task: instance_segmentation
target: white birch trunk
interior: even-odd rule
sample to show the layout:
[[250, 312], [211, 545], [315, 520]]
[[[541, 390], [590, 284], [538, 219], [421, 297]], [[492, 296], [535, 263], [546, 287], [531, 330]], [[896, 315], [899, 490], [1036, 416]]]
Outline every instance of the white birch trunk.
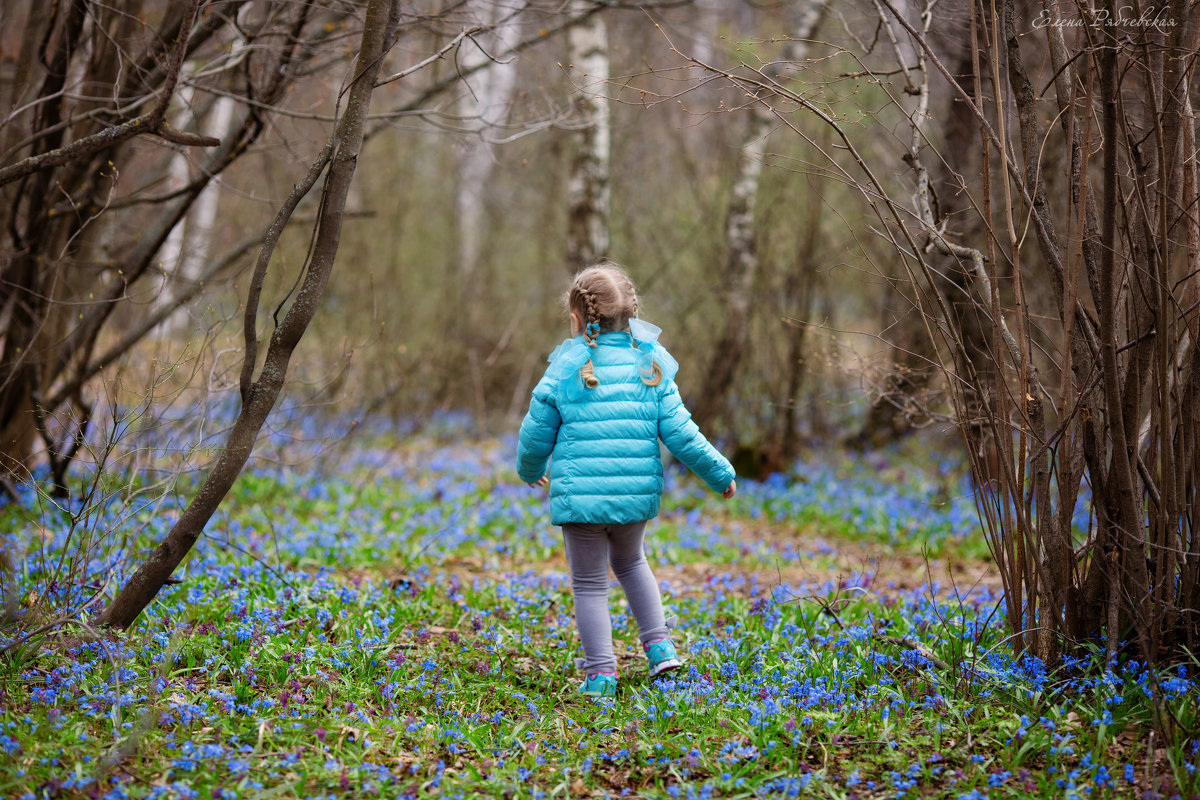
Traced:
[[[573, 88], [572, 104], [574, 120], [578, 126], [578, 141], [568, 180], [568, 225], [567, 268], [573, 273], [608, 257], [610, 246], [609, 230], [611, 125], [607, 87], [609, 68], [607, 30], [602, 15], [594, 14], [591, 18], [571, 29], [568, 38], [569, 58]], [[589, 4], [580, 0], [573, 0], [572, 13], [584, 14]]]
[[[166, 289], [170, 276], [175, 274], [181, 260], [184, 247], [184, 231], [186, 224], [186, 217], [178, 223], [170, 232], [159, 251], [159, 263], [162, 273], [162, 279], [158, 294], [152, 307], [157, 310], [168, 302], [168, 293]], [[190, 171], [186, 154], [181, 150], [174, 154], [168, 166], [167, 181], [167, 190], [172, 193], [180, 191], [188, 182]], [[171, 126], [179, 130], [189, 130], [193, 119], [194, 86], [185, 85], [179, 88], [178, 94], [182, 107], [171, 121]], [[189, 64], [189, 68], [195, 65]]]
[[[184, 218], [171, 232], [160, 251], [163, 274], [162, 286], [154, 302], [153, 310], [157, 311], [172, 303], [178, 293], [172, 289], [179, 284], [199, 280], [211, 255], [212, 237], [219, 209], [220, 182], [215, 181], [208, 184], [197, 198]], [[236, 102], [231, 97], [221, 97], [215, 100], [206, 122], [198, 132], [220, 138], [227, 136], [234, 127]], [[192, 178], [187, 154], [180, 152], [172, 160], [169, 167], [168, 184], [172, 192], [182, 189]], [[183, 333], [188, 324], [187, 308], [181, 308], [163, 322], [159, 330], [161, 335], [167, 337]], [[181, 130], [189, 130], [195, 119], [192, 103], [194, 94], [192, 87], [186, 86], [179, 92], [186, 108], [173, 124]]]
[[691, 51], [697, 61], [706, 64], [715, 64], [717, 55], [716, 44], [720, 39], [719, 30], [722, 18], [721, 13], [721, 0], [694, 0], [695, 16], [693, 23], [694, 27], [691, 38]]
[[[764, 99], [750, 107], [750, 129], [738, 153], [738, 173], [731, 190], [727, 226], [727, 292], [723, 308], [724, 327], [710, 358], [705, 384], [694, 414], [698, 425], [705, 427], [722, 411], [727, 396], [736, 376], [736, 369], [745, 354], [753, 300], [753, 289], [760, 269], [755, 238], [756, 198], [768, 140], [777, 123], [777, 118], [768, 101]], [[795, 31], [780, 60], [785, 63], [802, 62], [807, 57], [808, 44], [822, 16], [828, 0], [813, 0], [799, 9]]]
[[495, 145], [488, 134], [507, 121], [517, 73], [515, 57], [496, 57], [504, 48], [504, 30], [496, 27], [503, 16], [511, 12], [509, 7], [494, 0], [472, 0], [470, 10], [476, 25], [486, 29], [462, 46], [463, 71], [469, 73], [484, 63], [493, 62], [469, 77], [457, 103], [459, 116], [468, 133], [460, 149], [456, 198], [460, 273], [465, 291], [470, 292], [478, 282], [487, 230], [487, 189], [495, 162]]

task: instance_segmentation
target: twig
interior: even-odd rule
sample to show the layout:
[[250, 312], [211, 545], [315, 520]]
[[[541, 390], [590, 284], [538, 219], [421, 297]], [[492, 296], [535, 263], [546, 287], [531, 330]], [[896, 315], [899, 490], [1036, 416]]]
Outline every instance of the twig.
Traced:
[[463, 30], [435, 53], [415, 64], [388, 77], [378, 80], [374, 86], [378, 87], [402, 79], [420, 70], [445, 56], [448, 52], [461, 44], [464, 39], [484, 30], [481, 26], [474, 26]]
[[78, 159], [101, 151], [141, 134], [154, 135], [177, 144], [188, 146], [218, 146], [220, 139], [172, 130], [164, 119], [178, 81], [188, 39], [200, 0], [191, 0], [190, 6], [183, 18], [166, 81], [158, 101], [152, 110], [135, 118], [43, 153], [28, 157], [6, 167], [0, 168], [0, 187], [40, 171], [67, 164]]
[[916, 640], [906, 637], [888, 634], [876, 636], [881, 641], [906, 647], [916, 651], [933, 663], [938, 670], [949, 670], [949, 665], [935, 654], [926, 646]]

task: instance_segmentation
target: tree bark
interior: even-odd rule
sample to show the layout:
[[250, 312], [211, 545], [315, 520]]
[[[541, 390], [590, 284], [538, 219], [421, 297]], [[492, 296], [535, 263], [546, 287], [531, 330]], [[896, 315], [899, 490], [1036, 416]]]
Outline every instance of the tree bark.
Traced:
[[[575, 89], [572, 101], [573, 111], [578, 121], [578, 140], [568, 179], [568, 229], [566, 265], [570, 275], [609, 257], [610, 249], [609, 221], [610, 201], [610, 146], [611, 132], [609, 104], [606, 94], [609, 69], [607, 28], [602, 16], [594, 15], [569, 30], [568, 49]], [[574, 0], [572, 13], [582, 16], [588, 3], [584, 0]]]
[[[460, 150], [456, 198], [459, 250], [459, 271], [464, 291], [473, 292], [481, 270], [486, 230], [487, 188], [495, 163], [495, 145], [487, 135], [506, 121], [517, 75], [517, 58], [499, 59], [494, 55], [506, 47], [498, 26], [506, 7], [496, 3], [476, 0], [470, 6], [476, 24], [481, 30], [463, 45], [463, 71], [472, 74], [470, 78], [464, 78], [458, 103], [458, 113], [463, 126], [467, 128]], [[464, 310], [469, 312], [474, 298], [464, 297]]]
[[[740, 363], [744, 360], [754, 299], [754, 288], [760, 267], [756, 241], [756, 199], [767, 142], [778, 121], [769, 97], [759, 97], [750, 110], [750, 130], [739, 151], [737, 174], [731, 192], [727, 223], [728, 250], [724, 276], [723, 326], [710, 355], [703, 385], [692, 417], [702, 429], [707, 428], [724, 409]], [[798, 10], [794, 35], [785, 46], [781, 61], [794, 64], [807, 58], [808, 41], [813, 35], [826, 8], [827, 0], [810, 0]], [[767, 74], [769, 81], [779, 80], [777, 75]]]
[[[243, 386], [243, 406], [220, 456], [195, 496], [161, 544], [128, 581], [100, 618], [101, 624], [126, 629], [149, 604], [196, 541], [244, 467], [257, 436], [281, 392], [292, 353], [313, 318], [331, 275], [338, 248], [345, 204], [361, 147], [370, 99], [384, 59], [393, 42], [399, 15], [400, 0], [369, 0], [359, 52], [352, 74], [345, 113], [336, 126], [311, 260], [295, 298], [270, 340], [264, 364], [257, 379]], [[292, 194], [306, 194], [321, 173], [318, 167]], [[276, 222], [280, 229], [292, 211], [285, 208]], [[248, 304], [246, 315], [256, 316], [258, 303]], [[248, 347], [247, 359], [252, 370], [255, 347]], [[316, 164], [322, 165], [326, 157], [323, 152]]]

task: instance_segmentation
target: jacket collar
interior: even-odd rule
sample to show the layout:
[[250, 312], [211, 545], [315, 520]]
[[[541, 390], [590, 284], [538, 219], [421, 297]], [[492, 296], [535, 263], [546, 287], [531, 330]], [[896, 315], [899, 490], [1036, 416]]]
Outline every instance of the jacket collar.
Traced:
[[618, 346], [631, 347], [631, 337], [628, 331], [601, 332], [596, 338], [597, 345], [610, 346]]

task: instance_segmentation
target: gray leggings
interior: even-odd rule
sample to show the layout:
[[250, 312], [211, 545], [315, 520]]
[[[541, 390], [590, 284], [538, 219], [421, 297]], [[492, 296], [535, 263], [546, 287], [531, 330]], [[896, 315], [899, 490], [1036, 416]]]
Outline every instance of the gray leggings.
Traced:
[[567, 559], [571, 575], [575, 607], [575, 617], [585, 656], [581, 667], [587, 673], [616, 672], [617, 664], [613, 649], [609, 601], [609, 564], [625, 592], [629, 606], [638, 624], [640, 642], [645, 644], [669, 635], [658, 585], [643, 553], [643, 538], [646, 521], [621, 525], [564, 523], [563, 532]]

